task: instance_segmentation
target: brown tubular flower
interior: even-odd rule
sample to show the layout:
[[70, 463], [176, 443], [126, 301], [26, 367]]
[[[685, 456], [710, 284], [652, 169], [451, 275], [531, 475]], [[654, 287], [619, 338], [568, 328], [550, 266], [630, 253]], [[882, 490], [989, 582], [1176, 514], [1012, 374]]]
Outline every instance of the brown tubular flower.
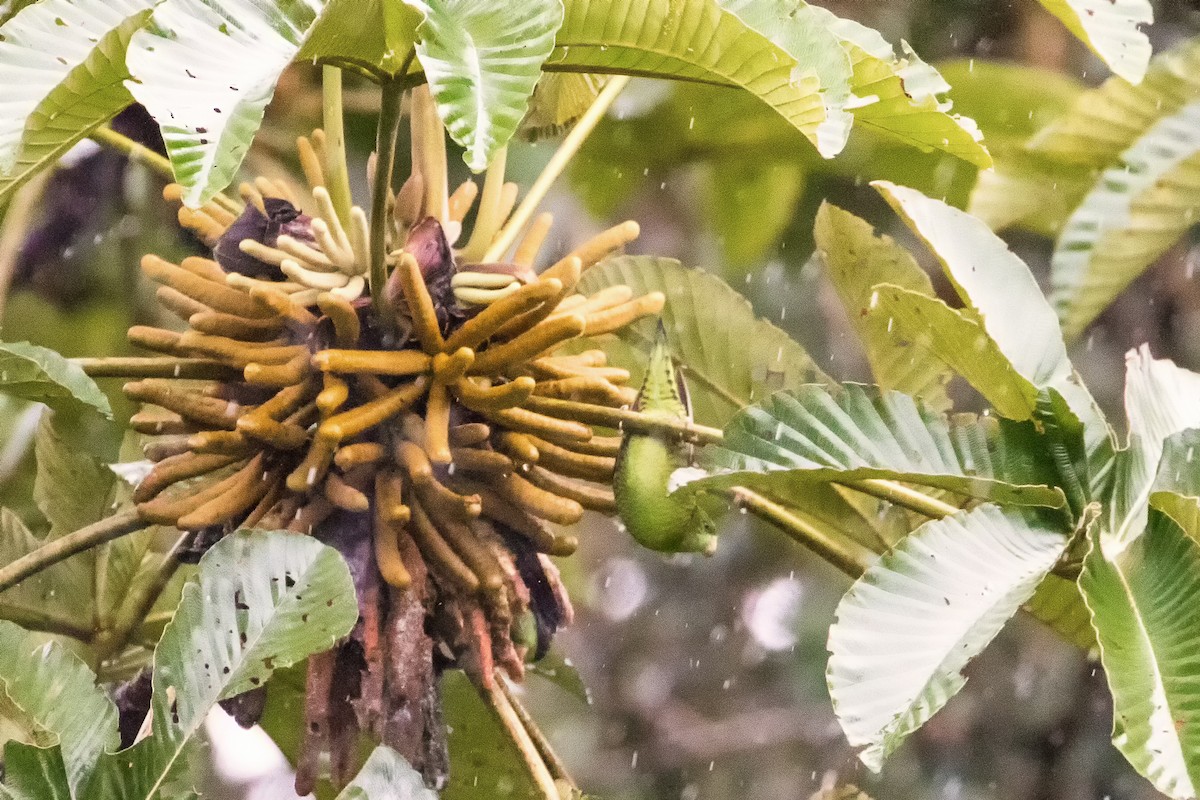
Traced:
[[[477, 194], [471, 181], [440, 200], [420, 166], [392, 201], [388, 224], [388, 313], [383, 317], [365, 294], [370, 230], [360, 208], [341, 220], [324, 185], [326, 150], [320, 131], [298, 144], [312, 196], [300, 198], [283, 185], [263, 178], [240, 188], [247, 207], [240, 218], [218, 203], [179, 212], [180, 222], [216, 249], [220, 261], [193, 257], [175, 265], [150, 254], [141, 261], [162, 305], [188, 323], [182, 332], [138, 326], [128, 332], [133, 345], [180, 359], [187, 371], [128, 383], [125, 394], [144, 405], [132, 427], [152, 437], [145, 452], [156, 464], [135, 492], [143, 520], [195, 532], [205, 542], [239, 527], [283, 528], [323, 539], [346, 555], [358, 587], [361, 620], [349, 641], [309, 662], [305, 735], [297, 782], [301, 795], [312, 789], [321, 754], [330, 752], [334, 783], [348, 780], [360, 730], [394, 747], [435, 783], [445, 771], [435, 674], [448, 663], [464, 669], [481, 690], [493, 689], [496, 668], [520, 680], [527, 655], [543, 655], [552, 633], [572, 616], [550, 557], [570, 555], [577, 539], [557, 527], [577, 523], [586, 511], [615, 512], [611, 482], [620, 439], [563, 416], [553, 401], [565, 399], [606, 410], [630, 404], [635, 396], [626, 371], [608, 365], [603, 351], [572, 352], [563, 347], [579, 337], [610, 333], [663, 307], [661, 293], [638, 297], [622, 286], [587, 297], [575, 291], [582, 272], [638, 235], [634, 222], [605, 231], [536, 276], [531, 268], [551, 223], [547, 214], [532, 221], [511, 262], [463, 268], [452, 245]], [[480, 221], [466, 250], [486, 246], [514, 205], [515, 190], [485, 189]], [[181, 190], [170, 185], [164, 196], [177, 201]]]

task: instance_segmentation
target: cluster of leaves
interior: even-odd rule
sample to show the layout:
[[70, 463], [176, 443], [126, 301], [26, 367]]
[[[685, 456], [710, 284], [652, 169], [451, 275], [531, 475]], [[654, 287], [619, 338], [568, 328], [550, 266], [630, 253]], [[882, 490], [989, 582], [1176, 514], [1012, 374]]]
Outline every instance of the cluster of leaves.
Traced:
[[[962, 669], [1023, 605], [1081, 647], [1098, 647], [1114, 699], [1114, 742], [1138, 770], [1170, 797], [1191, 798], [1198, 774], [1195, 670], [1189, 655], [1200, 643], [1200, 625], [1187, 608], [1200, 589], [1200, 502], [1194, 456], [1200, 437], [1200, 375], [1151, 357], [1145, 348], [1129, 354], [1126, 393], [1129, 439], [1120, 442], [1071, 365], [1057, 320], [1025, 264], [980, 220], [911, 189], [878, 182], [877, 188], [938, 260], [964, 307], [955, 308], [938, 299], [911, 254], [850, 213], [826, 205], [818, 216], [815, 235], [823, 262], [862, 340], [878, 386], [813, 384], [783, 389], [725, 418], [723, 444], [707, 452], [707, 474], [679, 470], [674, 497], [748, 489], [776, 500], [832, 536], [866, 545], [859, 578], [844, 598], [830, 633], [829, 684], [835, 710], [851, 743], [863, 747], [862, 760], [873, 769], [963, 686]], [[917, 488], [944, 509], [917, 527], [848, 500], [868, 480]], [[962, 377], [990, 403], [986, 416], [947, 414], [946, 384], [953, 374]], [[689, 328], [688, 289], [674, 295], [677, 352], [686, 365], [705, 332]], [[701, 374], [689, 373], [702, 420], [719, 423], [725, 415], [704, 410], [715, 386]], [[601, 266], [591, 280], [627, 281], [626, 266], [619, 260]], [[688, 280], [662, 265], [667, 285], [686, 286]], [[769, 344], [790, 367], [805, 363]], [[815, 504], [818, 490], [842, 502]], [[710, 340], [705, 352], [721, 352]]]
[[[1052, 300], [1068, 340], [1076, 338], [1141, 273], [1146, 270], [1194, 225], [1200, 202], [1200, 139], [1196, 134], [1200, 94], [1197, 67], [1200, 62], [1200, 43], [1193, 39], [1155, 57], [1140, 84], [1115, 77], [1088, 91], [1059, 81], [1053, 117], [996, 151], [996, 170], [980, 174], [967, 209], [997, 230], [1016, 226], [1057, 238], [1051, 262]], [[1010, 81], [1043, 86], [1040, 75], [1009, 68]]]
[[[283, 70], [295, 60], [320, 61], [360, 71], [383, 83], [428, 80], [445, 123], [473, 169], [481, 170], [516, 131], [542, 72], [631, 73], [741, 87], [768, 105], [828, 158], [843, 150], [852, 121], [920, 147], [939, 149], [986, 168], [991, 161], [971, 120], [955, 117], [938, 97], [950, 87], [906, 47], [902, 58], [873, 30], [797, 0], [658, 0], [648, 3], [608, 0], [539, 0], [522, 4], [515, 19], [510, 4], [425, 0], [309, 0], [293, 3], [257, 3], [246, 0], [122, 0], [118, 2], [44, 0], [24, 6], [5, 22], [0, 48], [0, 81], [13, 88], [0, 108], [0, 197], [6, 196], [135, 99], [160, 121], [171, 161], [190, 205], [205, 202], [234, 178]], [[1150, 47], [1136, 25], [1149, 19], [1148, 1], [1045, 0], [1044, 4], [1124, 76], [1139, 79]], [[558, 93], [548, 78], [540, 91], [586, 104], [592, 82]], [[571, 110], [554, 106], [555, 123], [571, 116]]]

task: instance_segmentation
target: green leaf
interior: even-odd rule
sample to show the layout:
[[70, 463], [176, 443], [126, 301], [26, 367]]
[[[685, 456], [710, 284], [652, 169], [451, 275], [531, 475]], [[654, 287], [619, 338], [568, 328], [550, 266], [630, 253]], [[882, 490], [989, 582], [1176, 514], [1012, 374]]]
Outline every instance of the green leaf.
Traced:
[[182, 599], [154, 654], [152, 735], [127, 750], [103, 759], [83, 799], [157, 797], [183, 763], [182, 755], [215, 702], [265, 684], [275, 669], [299, 662], [312, 653], [324, 651], [350, 631], [357, 618], [357, 600], [348, 568], [336, 551], [313, 539], [283, 532], [241, 531], [223, 538], [202, 558], [197, 580], [185, 586]]
[[50, 536], [55, 537], [69, 533], [96, 522], [111, 513], [116, 477], [114, 473], [89, 454], [56, 423], [56, 415], [44, 414], [40, 420], [35, 441], [37, 471], [33, 494], [38, 507], [51, 525]]
[[1036, 407], [1037, 387], [1019, 373], [978, 321], [968, 312], [953, 309], [940, 300], [925, 293], [887, 284], [875, 285], [869, 301], [867, 318], [875, 328], [882, 328], [884, 337], [892, 337], [897, 348], [917, 354], [916, 359], [922, 362], [941, 361], [960, 375], [986, 399], [1001, 416], [1016, 420], [1030, 419]]
[[[636, 296], [657, 290], [666, 296], [666, 305], [662, 315], [673, 357], [684, 366], [697, 423], [722, 427], [740, 408], [779, 389], [794, 389], [809, 383], [831, 383], [802, 348], [783, 331], [756, 316], [746, 299], [718, 278], [702, 270], [686, 268], [673, 259], [621, 256], [608, 259], [584, 273], [578, 290], [588, 295], [608, 286], [623, 284], [632, 287]], [[634, 372], [637, 381], [655, 337], [656, 320], [645, 319], [620, 330], [616, 336], [629, 347], [609, 349], [614, 339], [588, 340], [580, 346], [604, 346], [613, 362]], [[720, 309], [721, 325], [713, 325], [712, 309]]]
[[[72, 557], [43, 570], [0, 593], [0, 617], [30, 627], [36, 627], [86, 638], [93, 633], [93, 573], [94, 555], [89, 551]], [[0, 510], [0, 563], [7, 564], [40, 548], [45, 542], [33, 534], [12, 510], [4, 508]]]
[[0, 32], [0, 86], [6, 87], [0, 106], [0, 205], [30, 178], [50, 165], [91, 131], [131, 103], [132, 97], [122, 82], [130, 76], [125, 64], [125, 52], [132, 33], [144, 25], [157, 0], [45, 0], [28, 6], [5, 22]]
[[0, 799], [5, 800], [73, 800], [72, 790], [67, 777], [61, 746], [41, 747], [25, 744], [15, 741], [10, 741], [4, 749], [4, 783], [0, 785]]
[[1149, 497], [1149, 506], [1171, 516], [1186, 532], [1200, 532], [1200, 471], [1196, 465], [1196, 457], [1200, 443], [1200, 429], [1188, 429], [1172, 435], [1166, 440]]
[[231, 183], [256, 133], [280, 76], [296, 55], [322, 7], [320, 0], [296, 0], [286, 3], [264, 3], [253, 0], [223, 0], [219, 5], [208, 0], [165, 0], [155, 9], [151, 25], [133, 35], [126, 59], [134, 79], [128, 85], [130, 92], [158, 121], [177, 181], [185, 187], [183, 199], [188, 206], [200, 206]]
[[885, 182], [873, 184], [935, 255], [963, 303], [1019, 375], [1040, 390], [1053, 389], [1061, 394], [1071, 411], [1083, 422], [1091, 475], [1097, 490], [1103, 486], [1112, 456], [1111, 432], [1098, 406], [1073, 369], [1055, 315], [1027, 266], [981, 221], [960, 210], [909, 189]]
[[877, 283], [892, 284], [932, 298], [934, 294], [930, 278], [908, 252], [887, 236], [876, 236], [870, 224], [850, 213], [824, 202], [816, 216], [814, 231], [816, 247], [830, 279], [864, 348], [876, 382], [881, 388], [893, 390], [919, 398], [930, 408], [945, 411], [951, 406], [945, 388], [951, 376], [942, 359], [930, 357], [919, 348], [900, 340], [883, 314], [869, 314]]
[[1085, 651], [1089, 651], [1096, 646], [1096, 638], [1089, 612], [1078, 587], [1075, 582], [1053, 575], [1048, 575], [1025, 605], [1025, 609], [1036, 618], [1048, 626], [1063, 639]]
[[529, 673], [536, 675], [553, 684], [569, 695], [585, 705], [591, 705], [592, 701], [590, 692], [575, 666], [555, 648], [540, 660], [527, 664], [526, 668]]
[[793, 75], [814, 75], [819, 82], [825, 118], [815, 131], [817, 148], [822, 154], [836, 154], [845, 147], [853, 120], [846, 108], [851, 98], [851, 83], [853, 72], [850, 58], [830, 26], [831, 14], [799, 0], [718, 0], [722, 9], [733, 14], [750, 28], [768, 39], [797, 61]]
[[451, 761], [447, 785], [441, 790], [444, 797], [456, 800], [492, 800], [499, 797], [534, 798], [542, 794], [525, 765], [526, 761], [491, 709], [484, 704], [475, 688], [460, 670], [447, 670], [441, 677], [440, 686]]
[[750, 267], [762, 261], [778, 241], [794, 217], [795, 207], [805, 188], [805, 170], [802, 164], [788, 161], [764, 161], [742, 157], [715, 160], [705, 183], [706, 202], [709, 222], [718, 240], [725, 262], [732, 267]]
[[938, 99], [952, 88], [934, 68], [924, 62], [903, 42], [904, 57], [897, 57], [893, 48], [878, 32], [855, 21], [836, 17], [831, 11], [813, 7], [847, 49], [853, 66], [852, 88], [857, 98], [853, 103], [853, 114], [856, 123], [867, 129], [882, 133], [925, 151], [938, 150], [985, 169], [992, 165], [992, 159], [982, 143], [982, 136], [972, 119], [949, 113], [952, 103]]
[[[797, 60], [712, 0], [569, 0], [554, 51], [545, 65], [551, 70], [640, 74], [738, 86], [761, 99], [818, 147], [817, 130], [826, 119], [819, 76], [801, 69]], [[822, 152], [828, 158], [836, 153]]]
[[107, 398], [92, 379], [79, 367], [52, 350], [25, 342], [11, 343], [0, 342], [0, 392], [23, 399], [45, 403], [53, 408], [59, 407], [66, 408], [91, 407], [111, 420], [112, 410]]
[[1199, 531], [1184, 532], [1174, 520], [1157, 510], [1150, 510], [1147, 532], [1123, 548], [1094, 532], [1079, 583], [1092, 614], [1100, 648], [1100, 654], [1114, 703], [1113, 742], [1132, 765], [1162, 793], [1174, 798], [1194, 798], [1200, 773], [1200, 688], [1195, 657], [1200, 641], [1200, 618], [1189, 612], [1200, 592], [1200, 547], [1193, 538]]
[[415, 45], [416, 27], [420, 22], [420, 13], [395, 0], [326, 0], [324, 7], [296, 56], [295, 61], [315, 60], [354, 70], [376, 79], [397, 77], [407, 65], [410, 73], [420, 67], [408, 59]]
[[1077, 337], [1127, 286], [1193, 226], [1200, 203], [1200, 101], [1195, 101], [1158, 120], [1120, 156], [1118, 162], [1104, 171], [1069, 219], [1056, 245], [1051, 264], [1054, 302], [1068, 339]]
[[1167, 440], [1173, 435], [1188, 429], [1200, 427], [1200, 407], [1196, 402], [1200, 387], [1200, 375], [1177, 366], [1169, 360], [1152, 359], [1147, 345], [1127, 354], [1125, 400], [1129, 423], [1129, 446], [1118, 453], [1118, 466], [1110, 504], [1110, 516], [1107, 530], [1118, 547], [1141, 535], [1146, 523], [1148, 502]]
[[535, 140], [558, 135], [577, 120], [593, 103], [607, 80], [605, 76], [582, 73], [542, 74], [529, 99], [528, 109], [518, 131], [528, 139]]
[[1062, 492], [1040, 481], [1053, 477], [1053, 465], [1043, 464], [1041, 469], [1009, 472], [1009, 464], [1021, 464], [1042, 446], [1032, 426], [1007, 423], [1002, 429], [994, 421], [958, 418], [953, 425], [945, 416], [926, 410], [907, 395], [846, 383], [836, 393], [819, 386], [805, 386], [794, 392], [778, 392], [766, 400], [743, 409], [726, 427], [722, 450], [713, 452], [722, 468], [709, 477], [688, 481], [685, 492], [744, 486], [786, 498], [789, 486], [796, 483], [875, 479], [886, 479], [946, 490], [966, 497], [1005, 504], [1061, 508], [1066, 504]]
[[507, 144], [523, 117], [543, 63], [554, 47], [555, 35], [563, 21], [563, 0], [525, 0], [517, 4], [487, 0], [404, 0], [425, 15], [418, 29], [417, 53], [441, 117], [453, 139], [465, 148], [464, 160], [475, 172], [485, 169], [496, 151]]
[[437, 800], [437, 794], [425, 787], [422, 776], [408, 764], [406, 760], [390, 747], [379, 744], [371, 754], [357, 775], [337, 796], [337, 800]]
[[1149, 0], [1039, 0], [1042, 6], [1061, 21], [1074, 35], [1085, 43], [1116, 75], [1132, 84], [1138, 84], [1145, 76], [1151, 53], [1151, 45], [1147, 36], [1137, 26], [1152, 23], [1153, 11]]
[[102, 753], [117, 746], [119, 742], [116, 709], [103, 690], [96, 686], [94, 674], [78, 657], [39, 634], [30, 633], [9, 622], [0, 621], [0, 681], [12, 702], [8, 710], [15, 709], [25, 716], [25, 721], [49, 733], [61, 747], [68, 781], [73, 791], [79, 791]]
[[851, 745], [867, 747], [859, 756], [869, 768], [878, 771], [884, 759], [908, 736], [943, 706], [966, 682], [960, 671], [983, 649], [1034, 590], [1065, 549], [1067, 537], [1030, 517], [986, 505], [939, 520], [925, 523], [869, 569], [841, 600], [829, 638], [830, 658], [827, 675], [835, 711]]
[[1102, 169], [1111, 165], [1161, 118], [1175, 114], [1185, 105], [1200, 97], [1200, 39], [1192, 39], [1173, 49], [1154, 57], [1144, 79], [1136, 87], [1120, 77], [1111, 77], [1099, 87], [1083, 93], [1068, 112], [1036, 136], [1028, 145], [1033, 152], [1064, 162]]

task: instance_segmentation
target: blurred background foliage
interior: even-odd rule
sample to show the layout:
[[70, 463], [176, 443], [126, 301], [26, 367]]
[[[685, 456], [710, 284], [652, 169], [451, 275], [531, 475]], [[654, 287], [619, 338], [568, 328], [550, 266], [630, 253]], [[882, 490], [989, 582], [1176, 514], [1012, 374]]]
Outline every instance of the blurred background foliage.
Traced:
[[[968, 688], [894, 757], [881, 779], [866, 773], [841, 737], [825, 689], [826, 633], [846, 578], [750, 519], [733, 514], [714, 558], [664, 557], [637, 548], [613, 523], [595, 516], [582, 524], [580, 556], [563, 563], [577, 618], [524, 690], [529, 706], [583, 787], [611, 798], [802, 798], [834, 783], [855, 782], [877, 798], [1085, 799], [1155, 797], [1109, 743], [1107, 690], [1094, 662], [1028, 618], [1009, 628], [970, 669]], [[546, 203], [558, 221], [548, 259], [621, 218], [639, 220], [643, 236], [631, 249], [713, 269], [748, 297], [760, 314], [796, 336], [830, 375], [848, 381], [867, 376], [863, 354], [820, 267], [811, 260], [813, 217], [823, 199], [855, 212], [902, 240], [906, 238], [868, 182], [886, 178], [966, 208], [977, 180], [976, 167], [938, 153], [924, 153], [857, 128], [838, 159], [823, 161], [794, 129], [747, 94], [704, 86], [634, 81]], [[123, 354], [128, 325], [159, 322], [136, 264], [150, 250], [173, 259], [201, 247], [178, 228], [151, 172], [85, 142], [45, 179], [38, 203], [6, 209], [0, 228], [0, 276], [2, 337], [47, 345], [69, 356]], [[947, 79], [956, 112], [976, 119], [1001, 172], [1022, 169], [1026, 139], [1065, 112], [1078, 93], [1107, 77], [1101, 64], [1033, 0], [844, 0], [827, 6], [877, 29], [891, 42], [907, 41]], [[1147, 340], [1157, 356], [1200, 369], [1200, 292], [1191, 276], [1200, 251], [1190, 235], [1141, 276], [1078, 342], [1072, 357], [1103, 404], [1119, 410], [1125, 350]], [[293, 140], [320, 124], [319, 74], [303, 64], [286, 74], [245, 167], [248, 174], [295, 175]], [[0, 399], [0, 504], [18, 510], [34, 528], [32, 443], [40, 412], [17, 401]], [[1044, 278], [1057, 233], [1088, 177], [1064, 172], [1005, 235], [1012, 247]], [[218, 797], [287, 797], [281, 763], [262, 758], [248, 771], [218, 745], [210, 775]], [[521, 796], [485, 742], [462, 741], [453, 788], [479, 797]], [[350, 83], [346, 98], [356, 197], [366, 197], [365, 162], [374, 141], [375, 90]], [[1160, 0], [1149, 33], [1156, 53], [1200, 34], [1200, 3]], [[121, 425], [83, 417], [61, 421], [77, 446], [117, 461]], [[527, 184], [555, 147], [549, 140], [509, 148], [510, 179]], [[450, 714], [472, 714], [467, 693], [449, 686]], [[125, 131], [150, 137], [147, 121], [129, 114]], [[132, 410], [110, 391], [119, 424]], [[452, 158], [452, 183], [468, 178], [460, 159]], [[0, 2], [0, 21], [26, 4]], [[932, 270], [933, 285], [950, 300], [940, 272]], [[578, 666], [581, 687], [566, 665]]]

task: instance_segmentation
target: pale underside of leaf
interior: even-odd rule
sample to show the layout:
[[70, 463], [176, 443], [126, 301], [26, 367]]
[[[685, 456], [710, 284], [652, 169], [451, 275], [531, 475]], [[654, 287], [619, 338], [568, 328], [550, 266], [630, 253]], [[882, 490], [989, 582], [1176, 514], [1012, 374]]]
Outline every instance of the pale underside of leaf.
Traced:
[[1118, 163], [1104, 171], [1069, 219], [1055, 247], [1051, 265], [1054, 302], [1068, 339], [1074, 338], [1135, 279], [1194, 224], [1200, 203], [1200, 101], [1194, 101], [1155, 122], [1120, 158]]
[[1127, 449], [1121, 451], [1113, 493], [1108, 531], [1119, 547], [1140, 535], [1146, 524], [1148, 499], [1155, 486], [1155, 478], [1168, 438], [1182, 431], [1200, 426], [1200, 374], [1179, 367], [1169, 360], [1153, 359], [1146, 345], [1127, 354], [1125, 400], [1130, 435]]
[[476, 172], [485, 169], [496, 150], [505, 145], [518, 127], [541, 72], [541, 66], [554, 47], [555, 34], [563, 20], [562, 0], [527, 0], [518, 4], [482, 3], [471, 0], [405, 0], [425, 15], [418, 31], [417, 53], [441, 116], [451, 136], [465, 148], [464, 159]]
[[560, 134], [590, 107], [607, 81], [606, 76], [581, 73], [542, 74], [530, 98], [528, 109], [519, 129], [520, 134], [530, 139], [536, 140]]
[[687, 482], [684, 492], [743, 486], [786, 498], [789, 487], [805, 483], [882, 478], [947, 490], [963, 496], [1014, 505], [1030, 505], [1058, 508], [1065, 502], [1061, 491], [1046, 485], [1024, 483], [1030, 476], [1006, 474], [1002, 452], [993, 457], [993, 449], [1003, 447], [997, 425], [963, 419], [953, 426], [943, 415], [926, 411], [906, 395], [848, 383], [835, 393], [818, 386], [805, 386], [795, 392], [781, 392], [740, 412], [726, 427], [722, 449], [712, 454], [720, 469], [711, 476]]
[[1062, 21], [1067, 28], [1099, 56], [1115, 74], [1132, 84], [1138, 84], [1145, 75], [1151, 54], [1151, 45], [1147, 36], [1137, 26], [1152, 23], [1153, 11], [1149, 0], [1038, 0], [1043, 7]]
[[385, 745], [379, 745], [371, 753], [357, 775], [337, 796], [337, 800], [437, 800], [437, 794], [425, 786], [422, 776], [401, 756], [393, 749]]
[[56, 744], [60, 742], [69, 784], [77, 789], [91, 770], [97, 757], [108, 748], [115, 748], [118, 742], [116, 710], [106, 693], [96, 685], [95, 676], [83, 661], [56, 643], [51, 643], [44, 636], [29, 633], [10, 622], [0, 620], [0, 681], [14, 706], [39, 728], [53, 735]]
[[93, 129], [127, 106], [132, 99], [122, 83], [128, 76], [123, 55], [132, 33], [144, 23], [157, 0], [46, 0], [27, 7], [5, 23], [0, 35], [0, 130], [0, 202], [40, 170], [46, 168]]
[[944, 387], [951, 377], [942, 360], [928, 357], [918, 348], [904, 342], [890, 330], [886, 316], [869, 313], [875, 285], [887, 282], [932, 298], [933, 290], [929, 277], [908, 252], [888, 236], [877, 236], [869, 223], [835, 206], [825, 203], [818, 212], [814, 227], [815, 246], [828, 275], [862, 343], [876, 383], [882, 388], [895, 390], [921, 399], [927, 407], [945, 411], [951, 406]]
[[1200, 40], [1189, 40], [1176, 48], [1156, 56], [1152, 61], [1144, 79], [1136, 87], [1120, 77], [1110, 78], [1099, 87], [1082, 93], [1071, 110], [1034, 137], [1029, 146], [1035, 152], [1064, 161], [1102, 169], [1111, 165], [1160, 118], [1174, 114], [1183, 106], [1200, 97]]
[[[632, 287], [636, 296], [659, 290], [667, 299], [662, 318], [673, 357], [681, 365], [689, 387], [696, 422], [711, 426], [722, 427], [739, 409], [780, 389], [794, 389], [808, 383], [831, 383], [802, 347], [776, 326], [758, 318], [745, 298], [714, 275], [699, 269], [687, 268], [668, 258], [617, 256], [589, 269], [579, 283], [579, 291], [590, 294], [608, 286], [623, 284]], [[613, 362], [633, 372], [636, 385], [655, 338], [657, 321], [647, 318], [620, 330], [618, 336], [580, 342], [579, 347], [604, 347]], [[713, 309], [720, 309], [720, 325], [714, 324]]]
[[1194, 798], [1200, 773], [1200, 679], [1195, 655], [1200, 645], [1200, 617], [1190, 612], [1200, 600], [1200, 546], [1167, 515], [1152, 510], [1146, 532], [1122, 550], [1096, 532], [1079, 581], [1098, 634], [1101, 658], [1114, 702], [1113, 742], [1131, 764], [1163, 793], [1175, 799]]
[[162, 634], [154, 659], [151, 735], [131, 748], [103, 759], [84, 800], [118, 797], [141, 800], [156, 797], [182, 764], [182, 757], [211, 707], [219, 700], [265, 684], [275, 669], [299, 662], [312, 653], [324, 651], [351, 629], [359, 613], [348, 568], [337, 552], [309, 537], [298, 537], [282, 532], [245, 531], [225, 537], [203, 556], [197, 582], [187, 584], [175, 615]]
[[133, 78], [127, 85], [131, 93], [158, 121], [177, 180], [185, 187], [184, 202], [191, 207], [201, 205], [231, 183], [256, 133], [280, 75], [295, 56], [321, 8], [320, 0], [300, 0], [284, 7], [247, 0], [227, 0], [218, 6], [197, 0], [165, 0], [155, 11], [151, 25], [132, 36], [126, 61]]
[[839, 37], [832, 31], [823, 9], [793, 0], [718, 0], [720, 6], [779, 47], [797, 62], [792, 77], [815, 76], [819, 83], [825, 118], [816, 131], [817, 150], [823, 155], [830, 157], [840, 152], [845, 146], [853, 119], [847, 108], [850, 100], [853, 71], [851, 60]]
[[1030, 596], [1063, 551], [1068, 538], [1014, 512], [987, 505], [922, 525], [868, 570], [842, 599], [829, 638], [830, 659], [827, 674], [834, 708], [851, 745], [867, 747], [859, 756], [873, 770], [879, 771], [885, 758], [911, 733], [945, 705], [964, 685], [961, 669], [988, 644], [1004, 624]]

